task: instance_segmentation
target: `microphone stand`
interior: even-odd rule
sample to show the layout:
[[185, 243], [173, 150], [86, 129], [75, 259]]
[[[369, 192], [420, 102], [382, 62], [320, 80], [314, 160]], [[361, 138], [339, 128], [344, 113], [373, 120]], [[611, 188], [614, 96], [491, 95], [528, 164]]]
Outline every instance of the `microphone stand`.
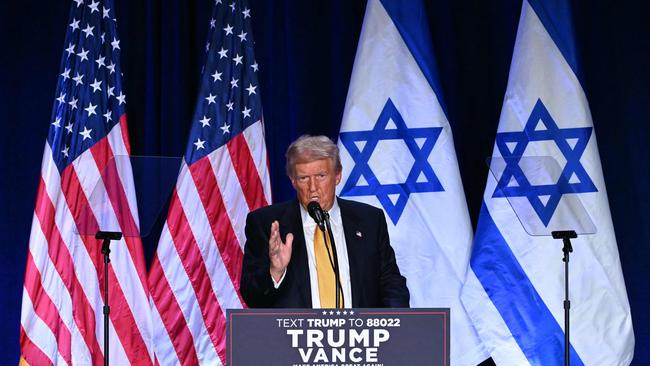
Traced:
[[343, 292], [342, 286], [340, 282], [340, 273], [338, 259], [337, 251], [331, 227], [328, 213], [324, 211], [324, 221], [327, 233], [327, 236], [324, 235], [325, 238], [329, 238], [329, 243], [332, 250], [333, 258], [332, 265], [335, 276], [336, 288], [336, 308], [343, 308], [345, 304], [342, 304], [340, 300], [340, 296], [344, 297]]
[[104, 366], [109, 366], [109, 318], [110, 310], [108, 293], [109, 289], [108, 282], [108, 266], [110, 262], [110, 240], [120, 240], [122, 237], [122, 232], [98, 231], [95, 236], [96, 239], [103, 241], [101, 252], [103, 253], [104, 263], [104, 305], [103, 309], [104, 321]]
[[569, 320], [570, 301], [569, 298], [569, 255], [573, 250], [570, 239], [577, 238], [577, 233], [571, 229], [567, 231], [552, 231], [552, 237], [555, 239], [562, 239], [564, 244], [562, 250], [564, 255], [563, 260], [565, 264], [565, 298], [564, 302], [565, 344], [565, 354], [564, 361], [565, 366], [570, 366], [570, 350], [569, 327], [570, 327]]

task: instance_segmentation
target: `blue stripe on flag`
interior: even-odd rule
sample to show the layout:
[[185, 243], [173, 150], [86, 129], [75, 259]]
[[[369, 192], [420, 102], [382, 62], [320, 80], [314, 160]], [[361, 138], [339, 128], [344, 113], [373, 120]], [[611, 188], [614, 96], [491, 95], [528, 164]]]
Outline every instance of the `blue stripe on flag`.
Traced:
[[582, 75], [579, 66], [572, 19], [572, 14], [569, 2], [565, 0], [528, 0], [529, 4], [535, 12], [549, 34], [569, 65], [582, 85]]
[[443, 95], [436, 62], [434, 55], [425, 8], [421, 1], [381, 0], [382, 5], [392, 20], [421, 70], [435, 93], [437, 98], [444, 113], [448, 117], [447, 109], [442, 97]]
[[[515, 257], [506, 241], [491, 217], [485, 203], [482, 203], [473, 251], [470, 263], [472, 269], [512, 334], [517, 343], [528, 360], [534, 365], [562, 365], [564, 357], [564, 333], [556, 321]], [[582, 361], [571, 345], [570, 351], [571, 365], [583, 365]], [[558, 261], [562, 257], [558, 253]]]

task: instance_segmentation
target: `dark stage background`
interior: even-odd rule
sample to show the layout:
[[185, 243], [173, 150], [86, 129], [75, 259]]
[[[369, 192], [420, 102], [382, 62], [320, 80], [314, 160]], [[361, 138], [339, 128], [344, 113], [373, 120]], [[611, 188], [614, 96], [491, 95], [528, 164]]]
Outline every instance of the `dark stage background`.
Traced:
[[[650, 316], [647, 308], [650, 303], [650, 214], [650, 9], [643, 0], [623, 2], [578, 0], [572, 2], [583, 82], [591, 107], [633, 319], [636, 339], [635, 365], [650, 365]], [[2, 111], [0, 155], [0, 341], [0, 365], [16, 365], [19, 356], [18, 337], [24, 266], [42, 154], [47, 133], [71, 0], [55, 1], [4, 1], [0, 3], [0, 107]], [[288, 199], [294, 194], [283, 172], [284, 152], [289, 142], [304, 133], [324, 134], [337, 138], [366, 1], [257, 1], [251, 2], [252, 13], [274, 196], [275, 201]], [[198, 86], [212, 0], [115, 0], [122, 54], [121, 61], [127, 98], [130, 135], [134, 154], [180, 156], [184, 150]], [[491, 0], [446, 1], [434, 0], [426, 4], [443, 89], [472, 220], [476, 223], [488, 170], [484, 159], [491, 154], [505, 88], [522, 0]], [[155, 246], [149, 242], [145, 250], [150, 254]]]

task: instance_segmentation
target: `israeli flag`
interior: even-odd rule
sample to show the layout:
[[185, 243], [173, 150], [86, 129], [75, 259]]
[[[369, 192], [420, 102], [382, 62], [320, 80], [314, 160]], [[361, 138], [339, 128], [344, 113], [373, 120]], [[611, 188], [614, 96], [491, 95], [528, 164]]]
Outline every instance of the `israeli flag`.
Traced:
[[484, 344], [498, 365], [560, 365], [564, 363], [564, 264], [562, 260], [562, 242], [542, 234], [545, 229], [573, 226], [585, 233], [573, 241], [574, 252], [570, 255], [570, 359], [572, 365], [629, 365], [633, 357], [634, 339], [630, 310], [620, 264], [591, 115], [581, 83], [568, 1], [524, 0], [511, 67], [482, 207], [476, 232], [467, 281], [462, 292], [462, 300]]
[[340, 196], [364, 202], [382, 208], [385, 212], [391, 239], [401, 273], [407, 278], [412, 307], [451, 307], [451, 362], [455, 365], [475, 365], [488, 357], [481, 344], [460, 301], [460, 290], [466, 274], [472, 240], [472, 230], [458, 167], [451, 131], [441, 99], [440, 87], [424, 7], [420, 1], [380, 1], [370, 0], [367, 6], [349, 89], [339, 139], [344, 177], [338, 187]]

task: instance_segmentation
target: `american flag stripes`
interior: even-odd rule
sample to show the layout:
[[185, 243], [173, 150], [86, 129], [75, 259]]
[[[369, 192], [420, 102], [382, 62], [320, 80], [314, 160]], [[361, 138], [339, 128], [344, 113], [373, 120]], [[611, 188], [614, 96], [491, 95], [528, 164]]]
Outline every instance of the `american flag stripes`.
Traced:
[[[76, 0], [72, 3], [48, 137], [45, 146], [29, 245], [22, 302], [20, 343], [22, 364], [41, 365], [104, 364], [102, 319], [104, 267], [101, 251], [101, 242], [86, 234], [93, 234], [88, 229], [102, 229], [97, 217], [85, 215], [91, 195], [99, 181], [102, 195], [110, 198], [112, 207], [128, 207], [127, 212], [110, 211], [111, 219], [123, 226], [137, 224], [138, 218], [135, 209], [134, 194], [125, 183], [132, 178], [130, 166], [118, 168], [112, 157], [130, 154], [125, 111], [125, 95], [122, 86], [119, 62], [120, 46], [112, 0]], [[113, 364], [153, 365], [152, 329], [144, 259], [140, 238], [128, 237], [112, 244], [111, 262], [109, 266], [110, 296], [110, 359]], [[102, 177], [107, 175], [119, 178], [101, 182]]]
[[149, 274], [153, 321], [157, 326], [154, 337], [156, 360], [163, 365], [215, 365], [226, 364], [225, 310], [229, 308], [241, 308], [245, 306], [238, 292], [245, 237], [244, 232], [245, 219], [248, 212], [271, 203], [271, 198], [260, 94], [257, 75], [258, 67], [254, 57], [250, 10], [244, 1], [217, 1], [209, 25], [208, 41], [206, 45], [206, 61], [202, 74], [200, 89], [186, 151], [159, 244]]

